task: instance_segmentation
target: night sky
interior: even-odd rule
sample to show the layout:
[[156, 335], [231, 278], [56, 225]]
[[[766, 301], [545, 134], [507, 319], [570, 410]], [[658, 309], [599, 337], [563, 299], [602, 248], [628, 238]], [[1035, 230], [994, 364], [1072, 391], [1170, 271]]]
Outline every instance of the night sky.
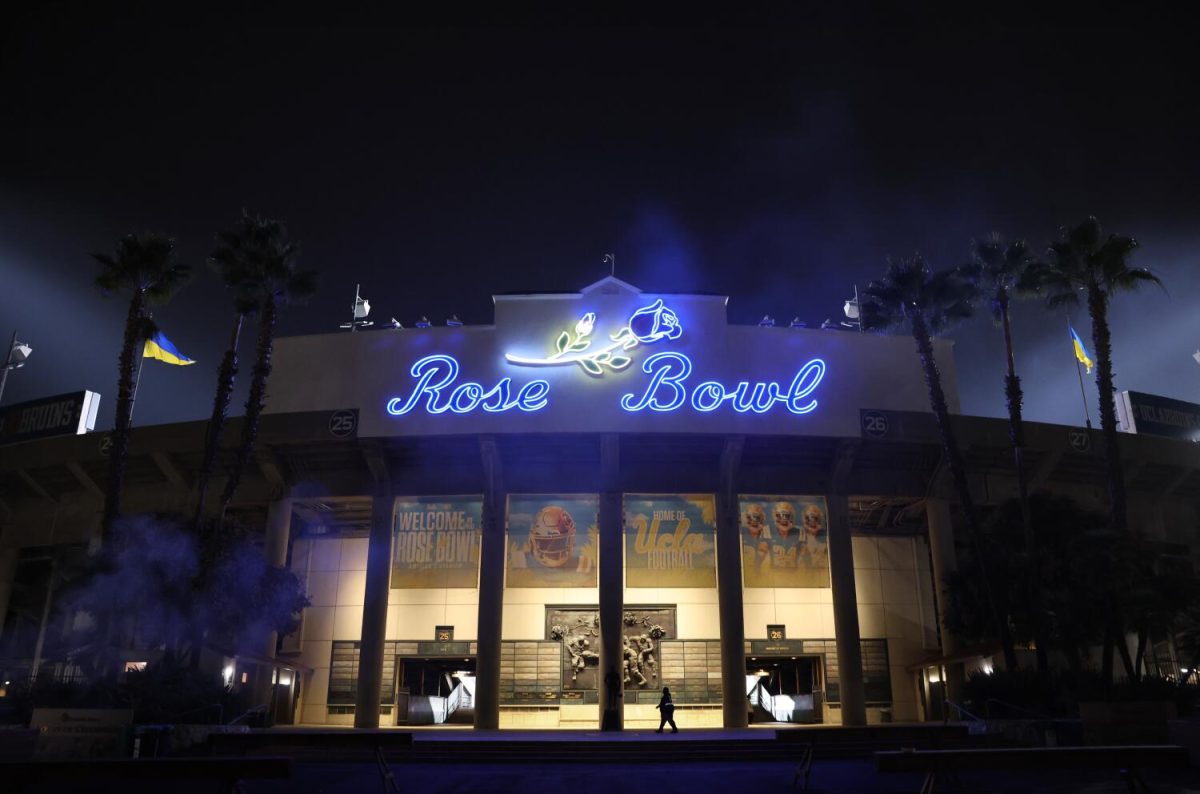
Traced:
[[[179, 349], [200, 362], [186, 369], [150, 364], [139, 393], [135, 425], [205, 418], [232, 316], [226, 294], [204, 264], [216, 230], [233, 225], [243, 206], [284, 220], [304, 248], [303, 263], [323, 273], [319, 299], [284, 311], [280, 334], [327, 332], [346, 320], [356, 281], [373, 304], [372, 319], [492, 321], [492, 294], [517, 291], [574, 291], [608, 274], [602, 254], [615, 252], [617, 276], [647, 291], [727, 293], [730, 322], [838, 319], [843, 299], [883, 271], [887, 257], [921, 251], [937, 268], [964, 263], [971, 238], [996, 230], [1043, 250], [1060, 227], [1096, 214], [1108, 230], [1136, 236], [1143, 244], [1134, 261], [1157, 272], [1168, 288], [1121, 296], [1112, 310], [1117, 386], [1200, 402], [1200, 368], [1190, 357], [1200, 344], [1200, 169], [1196, 74], [1191, 27], [1168, 15], [1016, 17], [976, 10], [934, 21], [900, 15], [793, 16], [709, 19], [622, 17], [303, 20], [281, 5], [275, 17], [196, 15], [176, 20], [145, 9], [83, 10], [46, 2], [4, 22], [0, 43], [0, 334], [16, 329], [36, 349], [28, 365], [10, 377], [4, 403], [86, 388], [103, 393], [100, 427], [112, 422], [118, 352], [127, 297], [101, 297], [89, 252], [108, 252], [128, 230], [168, 231], [199, 277], [154, 317]], [[1082, 424], [1079, 391], [1063, 315], [1029, 302], [1015, 310], [1017, 353], [1031, 419]], [[964, 413], [1002, 416], [1002, 340], [988, 317], [954, 330]], [[243, 401], [251, 348], [246, 346], [238, 400]], [[1089, 340], [1090, 328], [1081, 314], [1074, 325]]]

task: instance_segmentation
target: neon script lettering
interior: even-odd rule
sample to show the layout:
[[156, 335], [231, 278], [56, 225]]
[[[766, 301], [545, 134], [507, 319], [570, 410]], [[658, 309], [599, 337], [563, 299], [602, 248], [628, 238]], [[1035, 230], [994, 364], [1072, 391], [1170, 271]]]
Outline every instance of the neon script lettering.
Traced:
[[[691, 360], [681, 353], [663, 352], [648, 357], [640, 369], [651, 377], [640, 394], [629, 393], [620, 398], [620, 407], [629, 412], [673, 412], [688, 405], [697, 412], [710, 413], [728, 404], [735, 412], [765, 414], [780, 403], [792, 414], [805, 415], [816, 409], [818, 402], [812, 395], [823, 379], [827, 367], [823, 359], [813, 358], [800, 368], [786, 389], [774, 381], [740, 381], [731, 388], [711, 379], [691, 387], [688, 382], [693, 369]], [[387, 413], [394, 416], [405, 416], [421, 405], [430, 414], [466, 414], [479, 409], [493, 414], [514, 409], [528, 413], [542, 410], [549, 405], [550, 382], [535, 379], [517, 388], [507, 376], [490, 388], [475, 382], [456, 383], [460, 370], [458, 362], [449, 355], [431, 355], [420, 359], [411, 367], [410, 373], [416, 382], [408, 396], [391, 398], [386, 406]]]
[[726, 402], [738, 413], [765, 413], [780, 402], [793, 414], [802, 415], [812, 412], [817, 406], [817, 399], [809, 399], [824, 377], [826, 366], [822, 359], [812, 359], [800, 368], [786, 391], [776, 382], [740, 382], [730, 389], [715, 381], [701, 382], [690, 393], [686, 382], [693, 369], [690, 359], [683, 354], [664, 352], [647, 357], [641, 369], [650, 376], [650, 382], [640, 396], [631, 393], [623, 396], [619, 404], [628, 412], [637, 412], [647, 409], [659, 412], [675, 411], [690, 402], [692, 408], [700, 412], [713, 412]]
[[458, 414], [466, 414], [478, 408], [494, 413], [507, 411], [516, 408], [524, 412], [538, 411], [550, 403], [548, 397], [550, 385], [546, 380], [532, 380], [514, 391], [511, 378], [504, 378], [488, 390], [478, 383], [467, 382], [451, 387], [459, 373], [459, 364], [453, 357], [442, 355], [429, 355], [413, 363], [410, 374], [418, 380], [407, 399], [393, 398], [386, 405], [387, 412], [394, 416], [402, 416], [409, 413], [424, 400], [426, 412], [439, 415], [448, 411]]

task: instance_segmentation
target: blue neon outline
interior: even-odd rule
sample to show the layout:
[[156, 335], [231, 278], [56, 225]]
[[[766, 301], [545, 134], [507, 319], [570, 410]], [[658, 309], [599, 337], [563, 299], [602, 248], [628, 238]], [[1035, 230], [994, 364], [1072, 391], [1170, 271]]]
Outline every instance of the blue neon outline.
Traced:
[[[730, 391], [717, 381], [705, 381], [697, 385], [689, 397], [687, 387], [684, 382], [694, 369], [690, 358], [679, 352], [660, 352], [649, 357], [643, 362], [642, 371], [652, 376], [639, 398], [633, 393], [624, 394], [619, 403], [626, 412], [637, 412], [647, 408], [657, 412], [672, 412], [688, 402], [697, 412], [712, 413], [727, 401], [734, 412], [765, 414], [780, 402], [792, 413], [800, 416], [810, 413], [819, 405], [815, 398], [804, 404], [799, 402], [813, 393], [824, 377], [827, 367], [823, 359], [813, 358], [800, 368], [787, 391], [783, 392], [778, 382], [771, 381], [755, 383], [752, 387], [749, 381], [740, 381]], [[665, 384], [675, 391], [670, 403], [662, 403], [656, 393]], [[670, 364], [658, 365], [665, 360], [679, 365], [679, 373], [672, 373]]]
[[[697, 386], [693, 391], [690, 401], [692, 408], [698, 412], [707, 413], [716, 411], [721, 405], [725, 398], [725, 389], [719, 382], [713, 381], [705, 381]], [[699, 404], [699, 399], [701, 395], [706, 393], [712, 395], [715, 388], [716, 392], [715, 396], [716, 400], [711, 405], [703, 406]]]
[[[488, 391], [481, 384], [469, 381], [456, 385], [447, 394], [443, 393], [457, 378], [461, 368], [456, 359], [447, 355], [435, 354], [421, 358], [412, 365], [409, 374], [418, 380], [406, 401], [394, 396], [386, 403], [386, 410], [392, 416], [403, 416], [415, 409], [424, 398], [426, 412], [436, 415], [449, 411], [460, 415], [469, 413], [481, 407], [485, 412], [498, 413], [515, 408], [526, 413], [540, 411], [549, 405], [550, 382], [540, 379], [527, 382], [512, 394], [512, 379], [506, 376]], [[436, 383], [432, 383], [440, 368], [438, 364], [445, 367], [445, 375]], [[442, 405], [437, 404], [440, 397], [446, 399]], [[469, 399], [465, 405], [461, 400], [465, 395]]]
[[[785, 403], [788, 410], [797, 415], [807, 414], [815, 410], [818, 405], [818, 401], [814, 399], [804, 406], [795, 406], [797, 401], [810, 395], [823, 380], [827, 367], [825, 360], [818, 358], [814, 358], [798, 371], [789, 390]], [[817, 372], [811, 382], [797, 392], [797, 386], [802, 383], [811, 371]]]
[[[689, 376], [693, 368], [691, 361], [685, 354], [673, 352], [661, 352], [646, 358], [642, 366], [643, 372], [651, 375], [651, 380], [644, 391], [642, 399], [634, 402], [635, 395], [631, 393], [624, 395], [620, 401], [621, 407], [628, 412], [636, 412], [648, 407], [655, 412], [669, 412], [677, 409], [687, 400], [687, 390], [680, 382]], [[666, 404], [659, 403], [654, 395], [664, 381], [675, 390], [675, 395], [671, 402]], [[668, 367], [663, 367], [656, 371], [652, 371], [659, 360], [672, 360], [681, 365], [682, 372], [672, 378], [667, 378]]]
[[[816, 409], [819, 402], [814, 398], [803, 404], [823, 380], [828, 366], [823, 359], [813, 358], [799, 369], [786, 392], [774, 381], [758, 382], [740, 381], [730, 390], [717, 381], [703, 381], [690, 392], [685, 382], [694, 369], [691, 359], [683, 353], [667, 351], [648, 356], [640, 369], [651, 377], [639, 398], [632, 392], [620, 398], [621, 409], [631, 413], [648, 409], [661, 413], [673, 412], [688, 403], [696, 412], [711, 413], [727, 402], [735, 412], [765, 414], [780, 402], [794, 415], [805, 415]], [[526, 413], [538, 412], [549, 405], [550, 382], [542, 379], [528, 381], [513, 393], [512, 378], [504, 377], [489, 390], [479, 383], [468, 381], [453, 386], [461, 370], [456, 358], [448, 355], [434, 354], [418, 359], [408, 373], [418, 380], [406, 400], [394, 396], [386, 403], [386, 410], [391, 416], [407, 415], [424, 401], [426, 412], [435, 415], [451, 412], [462, 416], [479, 408], [490, 413], [506, 412], [514, 408]], [[658, 393], [665, 386], [673, 390], [669, 402], [660, 401]]]

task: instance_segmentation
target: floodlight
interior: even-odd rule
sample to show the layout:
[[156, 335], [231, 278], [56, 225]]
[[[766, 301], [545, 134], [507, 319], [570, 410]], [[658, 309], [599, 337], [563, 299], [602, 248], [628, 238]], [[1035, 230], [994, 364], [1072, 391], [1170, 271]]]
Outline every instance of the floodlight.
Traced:
[[0, 398], [2, 398], [9, 371], [23, 367], [26, 361], [32, 352], [32, 347], [17, 340], [17, 331], [13, 332], [5, 360], [0, 368]]
[[31, 346], [20, 342], [16, 342], [11, 349], [8, 364], [9, 368], [21, 368], [32, 352]]

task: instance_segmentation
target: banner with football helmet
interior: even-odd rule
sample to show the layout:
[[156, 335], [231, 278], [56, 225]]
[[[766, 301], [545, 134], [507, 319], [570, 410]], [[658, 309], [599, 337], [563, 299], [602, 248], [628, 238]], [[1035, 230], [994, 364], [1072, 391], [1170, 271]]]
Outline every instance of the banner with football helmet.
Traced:
[[509, 495], [508, 502], [506, 587], [598, 587], [598, 496], [594, 495]]
[[397, 499], [394, 507], [391, 587], [395, 589], [412, 588], [476, 588], [478, 583], [481, 535], [482, 498], [477, 496], [460, 497], [418, 497]]
[[715, 516], [715, 500], [712, 494], [674, 494], [670, 495], [626, 495], [624, 499], [625, 567], [626, 587], [716, 587], [715, 552], [716, 523]]
[[827, 510], [824, 496], [768, 495], [739, 495], [743, 575], [744, 587], [830, 587]]

